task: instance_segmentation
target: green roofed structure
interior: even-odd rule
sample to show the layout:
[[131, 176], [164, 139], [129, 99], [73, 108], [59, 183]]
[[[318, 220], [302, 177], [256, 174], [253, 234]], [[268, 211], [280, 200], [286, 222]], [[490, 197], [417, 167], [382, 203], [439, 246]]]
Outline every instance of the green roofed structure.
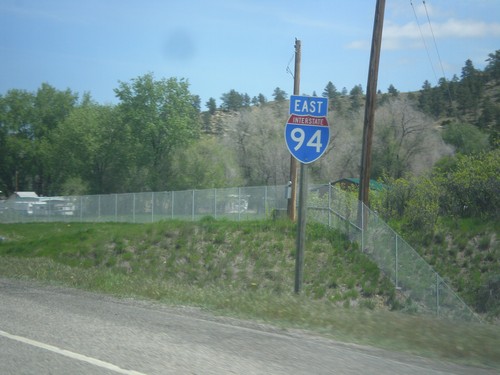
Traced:
[[[342, 188], [346, 188], [352, 186], [360, 187], [359, 186], [360, 182], [360, 178], [344, 178], [337, 180], [330, 183], [332, 186], [337, 185], [338, 185]], [[369, 185], [370, 190], [379, 191], [385, 190], [385, 186], [375, 180], [370, 179], [370, 187]]]

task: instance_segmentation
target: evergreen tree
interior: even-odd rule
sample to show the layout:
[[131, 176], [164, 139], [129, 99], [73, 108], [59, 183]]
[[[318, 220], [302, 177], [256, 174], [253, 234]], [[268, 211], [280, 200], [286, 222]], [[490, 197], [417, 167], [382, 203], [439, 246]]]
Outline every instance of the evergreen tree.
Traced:
[[258, 103], [259, 105], [263, 105], [267, 103], [267, 98], [261, 93], [259, 93], [258, 98]]
[[217, 108], [216, 101], [213, 97], [210, 97], [208, 101], [206, 102], [206, 106], [210, 115], [216, 114], [215, 113]]
[[[245, 106], [245, 102], [246, 98], [245, 98], [244, 94], [241, 94], [232, 88], [228, 93], [224, 93], [221, 97], [222, 102], [221, 109], [228, 111], [236, 111], [240, 109]], [[248, 99], [248, 105], [249, 103], [249, 97]]]
[[397, 97], [399, 95], [399, 91], [391, 84], [390, 85], [388, 88], [388, 94], [389, 94], [394, 97]]
[[462, 69], [460, 84], [457, 91], [457, 96], [458, 108], [463, 115], [473, 115], [473, 121], [477, 120], [477, 115], [483, 92], [483, 83], [481, 73], [476, 70], [471, 60], [469, 58], [465, 63], [465, 65]]
[[322, 94], [322, 96], [327, 98], [330, 100], [334, 100], [340, 95], [337, 90], [334, 84], [330, 81], [329, 81], [326, 86]]
[[278, 102], [281, 102], [286, 100], [288, 96], [288, 95], [285, 91], [280, 89], [279, 87], [276, 87], [273, 93], [274, 100]]
[[349, 94], [350, 96], [350, 110], [355, 112], [359, 110], [362, 107], [363, 103], [363, 90], [361, 84], [354, 86], [351, 90]]
[[500, 79], [500, 50], [496, 50], [495, 53], [491, 53], [486, 61], [488, 62], [488, 64], [485, 69], [485, 71], [489, 76], [492, 79], [498, 82]]
[[419, 94], [418, 99], [418, 105], [419, 109], [426, 113], [430, 114], [431, 112], [432, 100], [432, 87], [429, 81], [425, 80]]
[[251, 103], [251, 101], [250, 96], [246, 93], [242, 95], [242, 101], [243, 107], [249, 107]]
[[330, 81], [329, 81], [326, 86], [322, 94], [322, 96], [328, 98], [329, 100], [329, 105], [330, 109], [334, 109], [338, 111], [342, 110], [341, 109], [341, 102], [339, 99], [341, 95], [337, 90], [334, 84]]

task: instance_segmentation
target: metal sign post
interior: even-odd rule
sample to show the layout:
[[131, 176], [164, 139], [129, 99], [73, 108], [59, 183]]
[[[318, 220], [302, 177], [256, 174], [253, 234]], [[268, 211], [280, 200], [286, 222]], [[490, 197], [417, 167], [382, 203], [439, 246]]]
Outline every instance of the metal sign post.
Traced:
[[290, 99], [290, 116], [285, 127], [285, 139], [288, 149], [294, 158], [300, 162], [299, 201], [297, 243], [295, 278], [295, 293], [300, 293], [302, 288], [305, 240], [307, 205], [307, 191], [308, 189], [306, 164], [312, 163], [323, 155], [327, 148], [330, 136], [327, 117], [328, 105], [328, 99], [321, 97], [315, 97], [292, 95]]

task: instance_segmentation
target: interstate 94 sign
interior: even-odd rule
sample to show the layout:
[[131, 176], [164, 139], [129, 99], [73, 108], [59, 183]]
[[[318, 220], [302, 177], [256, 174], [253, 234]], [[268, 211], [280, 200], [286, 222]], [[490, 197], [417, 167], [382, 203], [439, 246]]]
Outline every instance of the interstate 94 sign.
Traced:
[[289, 151], [297, 160], [305, 164], [312, 163], [323, 155], [329, 143], [330, 134], [328, 120], [327, 122], [328, 99], [320, 97], [298, 96], [292, 95], [290, 99], [290, 116], [285, 127], [285, 140]]

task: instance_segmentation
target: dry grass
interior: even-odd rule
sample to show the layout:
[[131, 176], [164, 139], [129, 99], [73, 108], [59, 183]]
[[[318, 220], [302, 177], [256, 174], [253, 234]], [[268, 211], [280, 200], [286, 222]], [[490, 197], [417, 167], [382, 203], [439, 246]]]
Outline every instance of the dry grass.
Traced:
[[451, 322], [427, 316], [410, 315], [388, 310], [395, 291], [365, 257], [336, 232], [325, 231], [319, 227], [308, 227], [304, 292], [298, 296], [293, 294], [295, 227], [287, 222], [257, 222], [243, 223], [221, 222], [207, 219], [197, 223], [168, 222], [143, 225], [121, 224], [25, 224], [0, 226], [0, 235], [7, 239], [0, 245], [0, 277], [27, 278], [121, 296], [151, 299], [170, 304], [198, 306], [214, 313], [268, 322], [282, 327], [307, 329], [336, 339], [459, 362], [500, 368], [500, 326]]

